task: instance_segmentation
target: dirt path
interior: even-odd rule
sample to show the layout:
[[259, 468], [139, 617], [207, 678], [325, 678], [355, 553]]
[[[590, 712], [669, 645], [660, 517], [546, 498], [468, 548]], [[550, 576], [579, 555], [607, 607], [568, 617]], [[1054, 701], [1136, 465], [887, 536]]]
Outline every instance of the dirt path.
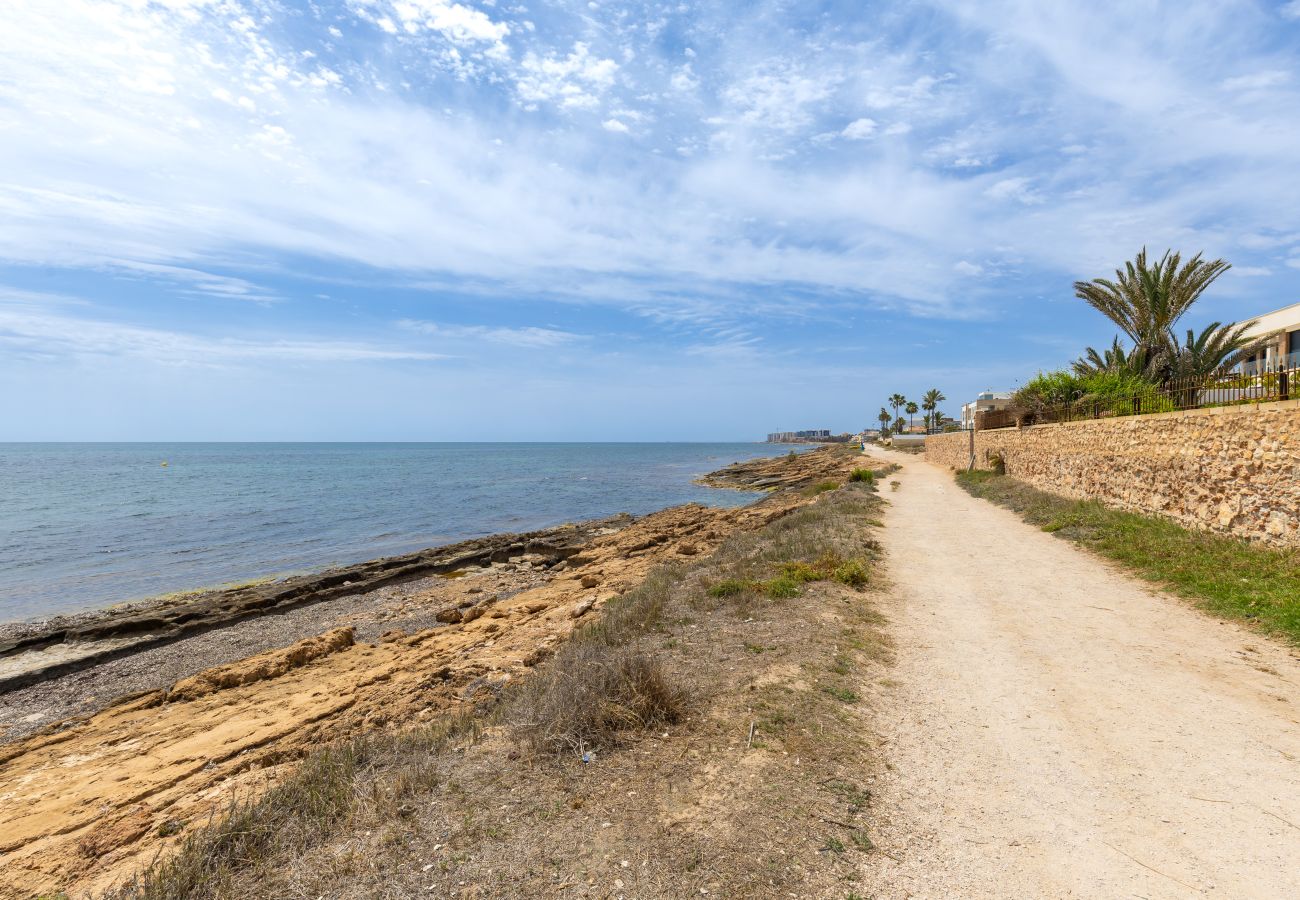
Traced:
[[903, 466], [882, 533], [897, 591], [884, 605], [898, 647], [897, 697], [881, 727], [894, 773], [879, 786], [878, 808], [892, 821], [875, 836], [881, 849], [866, 873], [871, 895], [881, 897], [1300, 897], [1300, 658], [1236, 625], [1221, 623], [1153, 590], [1071, 545], [1028, 526], [1012, 513], [965, 494], [947, 473], [911, 455], [875, 452]]

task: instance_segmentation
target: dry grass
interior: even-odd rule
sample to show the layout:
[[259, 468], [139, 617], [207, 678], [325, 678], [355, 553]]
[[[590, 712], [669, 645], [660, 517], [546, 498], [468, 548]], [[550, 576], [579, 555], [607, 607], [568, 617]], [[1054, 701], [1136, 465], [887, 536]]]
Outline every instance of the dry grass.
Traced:
[[[139, 879], [123, 895], [150, 898], [231, 897], [375, 897], [700, 896], [847, 895], [857, 874], [856, 854], [869, 852], [869, 702], [890, 652], [862, 587], [874, 578], [877, 476], [843, 486], [754, 533], [733, 536], [710, 558], [658, 570], [638, 588], [615, 601], [501, 700], [432, 729], [380, 735], [316, 753], [278, 787], [188, 838], [178, 856]], [[788, 579], [797, 593], [746, 589], [723, 596], [709, 589], [729, 579], [748, 584]]]
[[411, 798], [431, 789], [436, 779], [433, 758], [454, 740], [475, 740], [481, 724], [471, 715], [448, 718], [434, 725], [404, 731], [369, 735], [313, 753], [288, 777], [253, 802], [237, 801], [223, 815], [187, 837], [173, 857], [151, 868], [116, 893], [118, 897], [151, 900], [240, 896], [237, 884], [240, 874], [277, 864], [350, 829], [357, 823], [378, 817], [401, 816]]
[[658, 659], [642, 650], [588, 640], [569, 643], [539, 675], [528, 680], [510, 704], [507, 718], [520, 740], [536, 751], [559, 753], [569, 751], [581, 757], [591, 750], [608, 748], [616, 743], [619, 733], [628, 729], [655, 728], [678, 722], [685, 705], [685, 691], [671, 681]]

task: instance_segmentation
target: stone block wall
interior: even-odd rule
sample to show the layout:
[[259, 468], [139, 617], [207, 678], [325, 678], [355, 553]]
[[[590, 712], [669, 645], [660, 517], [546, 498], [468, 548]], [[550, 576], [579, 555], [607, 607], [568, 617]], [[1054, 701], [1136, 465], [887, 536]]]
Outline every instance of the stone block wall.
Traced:
[[[1096, 499], [1112, 507], [1167, 517], [1186, 526], [1230, 534], [1279, 545], [1300, 546], [1300, 400], [1273, 403], [975, 432], [975, 467], [988, 468], [990, 454], [1001, 453], [1008, 474], [1049, 492], [1076, 498]], [[964, 432], [927, 437], [925, 455], [928, 461], [952, 468], [966, 468], [969, 459], [971, 434]]]

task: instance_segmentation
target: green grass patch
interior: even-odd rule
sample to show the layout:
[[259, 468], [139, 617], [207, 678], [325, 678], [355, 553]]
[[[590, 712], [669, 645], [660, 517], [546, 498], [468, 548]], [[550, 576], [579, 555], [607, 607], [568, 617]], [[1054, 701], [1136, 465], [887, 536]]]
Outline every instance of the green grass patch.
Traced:
[[832, 480], [826, 480], [817, 483], [804, 490], [805, 496], [816, 496], [831, 491], [835, 490], [840, 487], [840, 483]]
[[738, 596], [747, 593], [757, 591], [761, 589], [758, 583], [745, 579], [726, 579], [713, 585], [707, 589], [707, 594], [712, 597], [719, 598], [726, 598]]
[[846, 559], [832, 549], [819, 554], [813, 561], [795, 560], [776, 564], [777, 574], [766, 580], [738, 578], [725, 578], [706, 589], [708, 596], [719, 598], [733, 598], [748, 594], [763, 594], [776, 600], [798, 596], [804, 584], [832, 580], [845, 585], [860, 589], [868, 584], [870, 577], [869, 561], [861, 557]]
[[859, 698], [855, 692], [849, 689], [833, 685], [822, 685], [820, 688], [823, 692], [843, 702], [848, 703], [856, 702]]
[[783, 574], [764, 583], [763, 590], [770, 597], [776, 599], [786, 599], [799, 596], [803, 582], [792, 576]]
[[857, 468], [852, 470], [849, 477], [849, 481], [857, 483], [874, 484], [875, 478], [875, 473], [873, 470], [864, 468]]
[[865, 561], [859, 558], [854, 558], [843, 562], [836, 566], [832, 573], [833, 580], [850, 587], [860, 589], [866, 586], [869, 581], [869, 569]]
[[1128, 567], [1136, 574], [1196, 603], [1200, 608], [1219, 616], [1244, 620], [1269, 633], [1300, 643], [1300, 553], [1255, 544], [1234, 537], [1194, 531], [1158, 517], [1110, 509], [1095, 501], [1071, 500], [1033, 488], [1013, 478], [985, 471], [958, 472], [958, 483], [971, 494], [1012, 509], [1042, 530], [1076, 542]]

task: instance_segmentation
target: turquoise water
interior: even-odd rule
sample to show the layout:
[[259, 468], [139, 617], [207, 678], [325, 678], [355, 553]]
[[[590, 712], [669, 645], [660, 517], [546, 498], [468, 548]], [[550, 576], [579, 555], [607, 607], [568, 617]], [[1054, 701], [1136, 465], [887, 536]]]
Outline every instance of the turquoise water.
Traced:
[[736, 460], [786, 453], [789, 447], [757, 444], [139, 444], [0, 444], [0, 621], [35, 619], [168, 592], [371, 559], [501, 531], [517, 531], [625, 512], [639, 514], [690, 501], [729, 506], [751, 501], [753, 495], [692, 485], [693, 478]]

